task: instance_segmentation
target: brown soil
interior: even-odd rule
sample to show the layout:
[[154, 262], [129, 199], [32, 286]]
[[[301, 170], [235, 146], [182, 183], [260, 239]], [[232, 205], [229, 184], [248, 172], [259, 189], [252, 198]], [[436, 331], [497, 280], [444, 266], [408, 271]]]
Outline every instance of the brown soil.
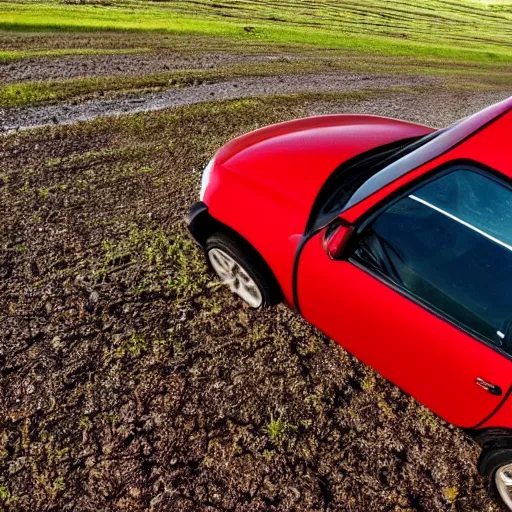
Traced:
[[161, 51], [157, 53], [75, 56], [25, 58], [18, 61], [0, 64], [0, 85], [25, 81], [31, 81], [105, 76], [136, 76], [169, 72], [173, 70], [194, 69], [212, 69], [224, 66], [230, 66], [242, 63], [271, 62], [281, 59], [288, 61], [301, 59], [297, 56], [289, 55], [249, 54], [245, 55], [229, 53], [209, 53], [183, 52], [176, 54]]
[[[23, 50], [46, 50], [75, 48], [76, 49], [137, 49], [141, 48], [166, 49], [176, 52], [190, 51], [197, 52], [207, 51], [214, 53], [218, 51], [226, 51], [233, 53], [233, 42], [231, 38], [212, 37], [188, 34], [185, 38], [182, 34], [174, 34], [162, 32], [141, 31], [71, 32], [26, 32], [4, 31], [0, 30], [0, 47], [4, 50], [18, 51]], [[237, 45], [240, 52], [245, 53], [253, 51], [271, 51], [277, 47], [254, 39], [248, 39]]]
[[[262, 125], [316, 112], [370, 112], [416, 119], [443, 126], [491, 99], [491, 93], [443, 92], [425, 97], [419, 94], [375, 95], [361, 103], [349, 99], [326, 103], [301, 98], [255, 99], [197, 105], [185, 108], [13, 134], [0, 138], [0, 326], [0, 509], [32, 511], [313, 511], [497, 511], [475, 469], [478, 450], [464, 434], [444, 423], [282, 306], [263, 312], [250, 312], [226, 291], [212, 288], [200, 253], [187, 238], [182, 219], [188, 205], [196, 198], [201, 169], [219, 145], [238, 134]], [[273, 417], [280, 435], [270, 436], [268, 427]]]

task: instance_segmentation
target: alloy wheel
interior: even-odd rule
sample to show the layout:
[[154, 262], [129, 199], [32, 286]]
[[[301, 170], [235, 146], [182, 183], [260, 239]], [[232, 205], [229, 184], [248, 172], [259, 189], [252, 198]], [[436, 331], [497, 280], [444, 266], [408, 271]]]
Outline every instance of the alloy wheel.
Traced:
[[223, 283], [229, 287], [231, 291], [240, 297], [253, 308], [257, 308], [263, 303], [263, 298], [260, 290], [254, 280], [250, 277], [248, 273], [236, 260], [224, 251], [218, 248], [213, 248], [208, 251], [208, 258], [213, 268]]
[[502, 499], [509, 509], [512, 510], [512, 464], [507, 464], [497, 469], [495, 476], [495, 481], [496, 487]]

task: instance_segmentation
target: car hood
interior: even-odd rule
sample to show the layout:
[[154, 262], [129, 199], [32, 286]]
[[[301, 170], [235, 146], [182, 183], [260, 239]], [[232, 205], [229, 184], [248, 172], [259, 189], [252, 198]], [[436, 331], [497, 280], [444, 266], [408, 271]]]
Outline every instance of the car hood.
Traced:
[[349, 159], [368, 150], [403, 139], [422, 136], [435, 131], [432, 128], [389, 118], [365, 115], [332, 115], [301, 119], [269, 126], [247, 134], [233, 140], [220, 149], [216, 156], [216, 165], [244, 180], [251, 182], [254, 186], [263, 187], [273, 195], [277, 195], [299, 209], [304, 209], [306, 217], [323, 183], [338, 166]]

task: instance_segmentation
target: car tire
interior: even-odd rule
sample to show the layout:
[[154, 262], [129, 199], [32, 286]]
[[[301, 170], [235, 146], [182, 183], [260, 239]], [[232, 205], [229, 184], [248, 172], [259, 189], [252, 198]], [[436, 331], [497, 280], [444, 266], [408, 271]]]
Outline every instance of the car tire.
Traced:
[[228, 285], [232, 292], [240, 296], [251, 308], [255, 309], [268, 307], [279, 303], [281, 299], [281, 292], [278, 284], [268, 265], [252, 246], [242, 238], [236, 235], [217, 232], [208, 237], [205, 246], [206, 255], [210, 266], [216, 273], [223, 283]]
[[[483, 451], [480, 457], [478, 465], [480, 474], [485, 477], [488, 483], [490, 493], [497, 498], [505, 505], [505, 510], [512, 510], [512, 449], [508, 448], [493, 448]], [[509, 481], [510, 485], [505, 485], [505, 480]]]

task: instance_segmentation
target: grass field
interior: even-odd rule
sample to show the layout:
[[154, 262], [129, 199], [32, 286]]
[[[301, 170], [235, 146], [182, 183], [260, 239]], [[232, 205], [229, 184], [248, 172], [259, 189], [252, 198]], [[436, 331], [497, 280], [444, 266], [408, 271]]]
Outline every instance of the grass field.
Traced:
[[112, 0], [105, 2], [90, 2], [4, 3], [0, 4], [1, 28], [17, 30], [157, 30], [175, 33], [230, 37], [239, 41], [255, 38], [268, 43], [366, 51], [391, 55], [434, 56], [456, 60], [463, 60], [507, 62], [512, 54], [512, 8], [507, 4], [494, 5], [450, 0], [437, 0], [412, 4], [404, 0], [395, 2], [380, 0], [370, 3], [360, 0], [337, 2], [325, 0], [313, 3], [299, 0], [283, 2], [194, 1], [152, 2]]
[[8, 79], [9, 67], [0, 80], [0, 108], [88, 98], [112, 93], [137, 92], [206, 80], [216, 81], [243, 75], [264, 76], [271, 74], [320, 72], [326, 69], [369, 72], [440, 74], [477, 79], [483, 84], [500, 84], [504, 86], [512, 83], [512, 6], [509, 2], [492, 3], [472, 1], [437, 0], [430, 2], [390, 2], [382, 0], [370, 3], [362, 0], [307, 2], [298, 0], [276, 1], [167, 1], [152, 2], [137, 0], [79, 0], [62, 2], [0, 2], [0, 67], [16, 64], [34, 66], [49, 59], [65, 63], [67, 57], [82, 56], [84, 61], [126, 55], [154, 57], [178, 53], [195, 55], [199, 52], [227, 52], [237, 54], [283, 54], [303, 57], [301, 61], [269, 65], [257, 63], [216, 66], [214, 70], [197, 69], [192, 62], [190, 68], [156, 73], [148, 69], [136, 76], [115, 72], [99, 76], [85, 68], [81, 77], [66, 78], [66, 72], [54, 78], [31, 80], [29, 72], [22, 80]]

